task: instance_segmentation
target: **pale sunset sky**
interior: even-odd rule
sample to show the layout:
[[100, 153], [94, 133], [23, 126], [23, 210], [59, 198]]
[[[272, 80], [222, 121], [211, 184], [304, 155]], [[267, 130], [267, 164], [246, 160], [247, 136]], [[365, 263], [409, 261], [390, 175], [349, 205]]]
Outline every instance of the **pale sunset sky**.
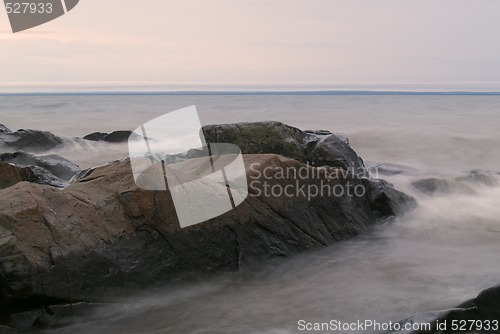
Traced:
[[12, 34], [5, 9], [0, 9], [0, 90], [25, 85], [54, 85], [67, 83], [90, 85], [134, 84], [205, 85], [301, 85], [315, 87], [339, 87], [360, 84], [467, 84], [489, 87], [500, 86], [500, 0], [168, 0], [82, 0], [71, 12], [49, 23], [21, 33]]

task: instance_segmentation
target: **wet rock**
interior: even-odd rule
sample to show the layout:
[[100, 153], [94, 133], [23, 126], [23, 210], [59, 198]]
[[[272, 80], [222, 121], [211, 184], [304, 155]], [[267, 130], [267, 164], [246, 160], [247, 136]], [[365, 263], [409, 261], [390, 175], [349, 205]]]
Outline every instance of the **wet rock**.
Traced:
[[[360, 196], [336, 195], [306, 197], [306, 194], [270, 196], [263, 193], [263, 184], [270, 181], [269, 186], [320, 187], [324, 181], [331, 187], [364, 187], [367, 182], [348, 173], [343, 178], [310, 179], [284, 178], [277, 176], [280, 169], [297, 168], [317, 169], [291, 159], [272, 155], [248, 155], [244, 157], [249, 182], [255, 182], [246, 200], [234, 210], [203, 223], [181, 229], [169, 191], [147, 191], [135, 187], [129, 160], [89, 170], [63, 190], [46, 186], [22, 182], [0, 192], [0, 313], [20, 311], [51, 303], [55, 300], [63, 302], [107, 302], [119, 300], [142, 289], [149, 288], [183, 277], [202, 277], [208, 273], [224, 270], [236, 270], [241, 267], [269, 259], [286, 257], [311, 249], [323, 247], [354, 236], [376, 223], [380, 214], [373, 209], [373, 198], [381, 197], [367, 191]], [[261, 171], [271, 167], [275, 177], [269, 180]], [[338, 169], [326, 167], [332, 173]], [[385, 186], [379, 185], [383, 194]], [[392, 197], [386, 194], [386, 202]]]
[[[498, 333], [498, 326], [494, 325], [500, 318], [500, 285], [482, 291], [475, 299], [465, 302], [457, 307], [452, 309], [418, 315], [404, 320], [400, 322], [402, 328], [407, 324], [432, 324], [430, 330], [416, 330], [412, 331], [404, 330], [384, 332], [383, 334], [454, 334], [459, 332], [466, 334], [483, 334]], [[459, 330], [452, 327], [453, 322], [460, 325], [465, 323], [466, 325]], [[485, 326], [488, 321], [490, 325], [490, 329]]]
[[138, 135], [131, 131], [115, 131], [111, 133], [95, 132], [91, 134], [87, 135], [82, 139], [93, 141], [102, 141], [112, 143], [123, 143], [128, 142], [129, 138], [134, 138], [138, 139], [143, 137]]
[[8, 151], [18, 151], [41, 152], [50, 150], [64, 143], [63, 140], [50, 132], [34, 130], [19, 130], [15, 132], [0, 132], [0, 146], [4, 146], [4, 149]]
[[0, 162], [0, 189], [8, 188], [20, 182], [25, 181], [31, 182], [35, 182], [39, 179], [34, 172], [30, 169], [16, 166], [8, 163]]
[[15, 152], [13, 153], [8, 153], [0, 154], [0, 161], [15, 164], [24, 167], [29, 167], [36, 166], [41, 168], [59, 179], [66, 181], [70, 180], [71, 178], [81, 170], [79, 166], [68, 160], [58, 155], [50, 155], [36, 156], [32, 154], [24, 152]]
[[369, 192], [371, 206], [375, 214], [378, 218], [383, 219], [404, 214], [417, 206], [416, 201], [411, 197], [394, 189], [393, 185], [383, 180], [373, 179], [364, 179], [366, 188]]
[[108, 134], [108, 133], [99, 132], [96, 132], [89, 134], [83, 137], [83, 139], [93, 141], [104, 141], [104, 140]]
[[269, 153], [282, 155], [314, 166], [323, 166], [338, 167], [354, 171], [354, 173], [364, 173], [364, 164], [362, 160], [348, 144], [347, 138], [340, 138], [328, 131], [322, 130], [305, 132], [279, 122], [257, 122], [253, 123], [244, 123], [203, 126], [203, 133], [208, 143], [230, 143], [239, 146], [243, 154], [258, 154]]
[[421, 192], [429, 195], [436, 194], [449, 194], [453, 193], [472, 194], [476, 193], [477, 186], [482, 186], [493, 187], [498, 186], [499, 183], [497, 177], [494, 173], [477, 170], [473, 170], [468, 175], [449, 179], [439, 178], [429, 178], [416, 181], [411, 185]]
[[415, 175], [419, 171], [414, 168], [402, 165], [396, 164], [386, 163], [366, 162], [367, 167], [372, 175], [378, 178], [380, 176], [391, 176], [404, 174], [407, 175]]
[[11, 132], [12, 131], [5, 126], [6, 125], [0, 124], [0, 125], [0, 133], [1, 133]]

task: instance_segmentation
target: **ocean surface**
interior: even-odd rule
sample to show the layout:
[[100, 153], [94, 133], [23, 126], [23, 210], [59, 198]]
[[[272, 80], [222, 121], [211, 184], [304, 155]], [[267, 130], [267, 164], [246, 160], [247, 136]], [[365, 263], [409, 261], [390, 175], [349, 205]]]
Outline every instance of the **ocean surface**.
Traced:
[[[234, 273], [216, 275], [202, 282], [174, 285], [125, 300], [119, 304], [100, 307], [71, 327], [53, 330], [48, 333], [299, 333], [297, 321], [317, 322], [366, 320], [393, 321], [418, 313], [453, 307], [475, 296], [483, 289], [500, 282], [500, 186], [470, 182], [465, 186], [452, 180], [475, 170], [489, 171], [492, 179], [500, 181], [500, 101], [499, 95], [330, 94], [243, 94], [189, 94], [63, 95], [32, 95], [0, 96], [0, 122], [12, 130], [27, 128], [46, 130], [67, 138], [66, 146], [53, 152], [73, 160], [84, 168], [127, 157], [125, 146], [98, 143], [86, 144], [74, 139], [96, 131], [132, 130], [157, 116], [191, 105], [196, 105], [203, 124], [276, 120], [304, 129], [323, 129], [346, 134], [353, 148], [369, 166], [381, 166], [381, 170], [392, 170], [392, 175], [378, 175], [393, 183], [398, 189], [414, 196], [420, 204], [417, 209], [394, 222], [376, 227], [361, 236], [325, 249]], [[444, 178], [452, 184], [450, 193], [428, 196], [417, 191], [410, 182], [430, 177]]]

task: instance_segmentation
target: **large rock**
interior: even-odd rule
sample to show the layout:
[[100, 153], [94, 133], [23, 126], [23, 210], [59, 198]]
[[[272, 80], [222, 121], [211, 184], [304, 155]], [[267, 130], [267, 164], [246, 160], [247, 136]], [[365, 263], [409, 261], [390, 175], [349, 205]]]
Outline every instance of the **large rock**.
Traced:
[[[181, 229], [176, 214], [169, 191], [149, 191], [138, 189], [133, 180], [129, 160], [89, 170], [64, 190], [23, 182], [0, 192], [0, 308], [3, 313], [20, 311], [48, 304], [83, 301], [98, 302], [112, 301], [129, 293], [187, 276], [191, 277], [222, 270], [235, 270], [244, 265], [260, 262], [267, 259], [286, 257], [307, 250], [326, 246], [354, 236], [377, 222], [378, 213], [373, 209], [373, 194], [367, 189], [365, 181], [350, 174], [336, 174], [340, 169], [326, 167], [328, 177], [303, 179], [292, 176], [283, 178], [279, 171], [288, 168], [318, 170], [294, 160], [275, 155], [246, 155], [244, 158], [249, 182], [254, 182], [246, 200], [234, 210], [204, 223]], [[337, 189], [335, 193], [309, 196], [305, 194], [270, 196], [263, 191], [266, 181], [269, 186], [318, 187]], [[353, 195], [347, 195], [348, 188], [359, 191]], [[263, 175], [265, 168], [270, 179]], [[344, 175], [334, 179], [330, 175]]]
[[305, 131], [277, 122], [256, 122], [254, 123], [244, 123], [203, 126], [203, 132], [207, 143], [230, 143], [239, 146], [243, 154], [255, 154], [270, 153], [282, 155], [315, 166], [323, 166], [338, 167], [353, 171], [356, 175], [365, 173], [363, 161], [349, 145], [346, 136], [340, 138], [328, 131]]
[[0, 147], [8, 151], [19, 151], [40, 152], [47, 151], [63, 144], [63, 140], [50, 132], [34, 130], [19, 130], [15, 132], [7, 131], [0, 131]]

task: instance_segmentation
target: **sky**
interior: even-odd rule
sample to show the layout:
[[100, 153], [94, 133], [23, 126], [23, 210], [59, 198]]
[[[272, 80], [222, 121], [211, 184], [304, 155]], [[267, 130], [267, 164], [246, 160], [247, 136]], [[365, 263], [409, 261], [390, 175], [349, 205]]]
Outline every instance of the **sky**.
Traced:
[[143, 1], [121, 0], [81, 0], [78, 6], [66, 15], [44, 25], [16, 34], [11, 33], [6, 12], [0, 9], [0, 89], [22, 85], [54, 85], [65, 83], [76, 85], [151, 84], [192, 85], [248, 85], [291, 86], [296, 85], [348, 87], [360, 84], [469, 84], [488, 86], [500, 82], [500, 1], [496, 0], [207, 0], [151, 0]]

